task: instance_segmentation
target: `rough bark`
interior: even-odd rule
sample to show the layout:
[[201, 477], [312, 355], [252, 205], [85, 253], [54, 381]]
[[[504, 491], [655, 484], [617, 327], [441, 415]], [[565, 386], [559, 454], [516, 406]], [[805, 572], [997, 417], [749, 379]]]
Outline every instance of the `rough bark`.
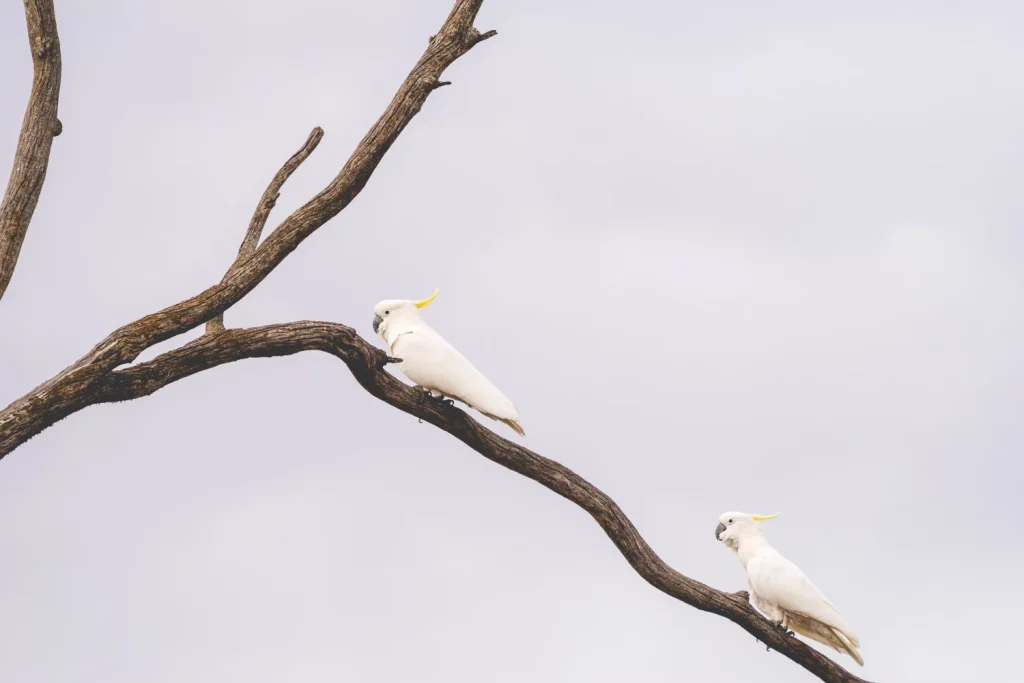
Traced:
[[[495, 32], [480, 33], [472, 26], [483, 0], [458, 0], [448, 17], [400, 88], [385, 112], [363, 139], [339, 174], [316, 196], [284, 220], [261, 245], [260, 236], [284, 182], [315, 148], [324, 133], [318, 127], [273, 179], [260, 200], [236, 258], [220, 283], [189, 299], [116, 329], [81, 359], [0, 412], [0, 458], [56, 422], [91, 405], [142, 398], [171, 383], [223, 364], [247, 358], [285, 356], [312, 349], [331, 354], [345, 363], [360, 385], [376, 398], [450, 433], [486, 458], [538, 482], [584, 509], [595, 519], [637, 573], [655, 587], [695, 608], [723, 616], [828, 683], [864, 683], [858, 678], [796, 638], [787, 636], [751, 608], [745, 592], [727, 593], [713, 589], [672, 569], [655, 553], [612, 499], [564, 466], [491, 432], [458, 408], [427, 397], [394, 378], [383, 367], [392, 360], [341, 323], [299, 322], [246, 329], [223, 329], [223, 312], [243, 298], [309, 235], [345, 208], [365, 185], [378, 163], [433, 90], [448, 84], [439, 77], [452, 62]], [[60, 55], [51, 0], [25, 0], [36, 76], [14, 168], [0, 216], [0, 296], [8, 282], [44, 178], [52, 137], [59, 133], [56, 109], [60, 77]], [[144, 349], [208, 322], [207, 334], [153, 360], [126, 368]]]
[[306, 238], [345, 208], [364, 187], [386, 152], [420, 109], [448, 66], [494, 32], [481, 33], [474, 28], [473, 23], [483, 0], [458, 0], [440, 30], [429, 42], [428, 47], [399, 88], [386, 110], [361, 141], [341, 171], [323, 190], [283, 221], [256, 249], [250, 257], [230, 268], [222, 281], [191, 298], [130, 323], [114, 331], [76, 362], [0, 412], [0, 457], [51, 424], [50, 415], [60, 415], [57, 419], [73, 412], [93, 385], [116, 368], [131, 362], [145, 349], [196, 327], [224, 312], [251, 291], [289, 254]]
[[188, 376], [241, 359], [290, 355], [309, 350], [322, 351], [342, 360], [365, 391], [388, 404], [448, 432], [486, 458], [539, 483], [581, 507], [592, 516], [639, 575], [657, 589], [693, 607], [730, 619], [771, 649], [781, 653], [821, 679], [831, 683], [861, 683], [865, 682], [796, 638], [783, 633], [749, 604], [747, 592], [729, 593], [716, 590], [673, 569], [653, 551], [620, 507], [606, 494], [568, 468], [490, 431], [458, 408], [430, 398], [403, 383], [382, 368], [391, 361], [384, 352], [362, 339], [354, 330], [338, 323], [304, 321], [246, 329], [233, 329], [203, 337], [145, 363], [112, 373], [92, 395], [92, 404], [137, 399]]
[[[311, 154], [316, 149], [324, 134], [323, 128], [315, 127], [300, 150], [290, 157], [276, 174], [260, 199], [242, 242], [238, 254], [229, 271], [237, 267], [255, 253], [263, 229], [286, 181]], [[206, 323], [206, 334], [225, 330], [223, 312]]]
[[3, 198], [0, 202], [0, 299], [2, 299], [13, 275], [27, 231], [39, 199], [46, 175], [53, 138], [60, 134], [62, 127], [57, 115], [61, 75], [61, 54], [54, 9], [52, 0], [24, 0], [29, 41], [33, 62], [33, 83], [16, 150], [11, 175]]

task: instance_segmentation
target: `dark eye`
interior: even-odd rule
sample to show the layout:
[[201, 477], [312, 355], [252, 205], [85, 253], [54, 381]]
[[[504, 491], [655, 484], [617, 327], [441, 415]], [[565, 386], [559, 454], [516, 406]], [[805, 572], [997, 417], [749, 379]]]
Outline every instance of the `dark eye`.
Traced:
[[728, 522], [730, 524], [732, 524], [734, 520], [733, 519], [729, 519]]
[[389, 313], [389, 311], [387, 310], [383, 313], [386, 315], [390, 314]]

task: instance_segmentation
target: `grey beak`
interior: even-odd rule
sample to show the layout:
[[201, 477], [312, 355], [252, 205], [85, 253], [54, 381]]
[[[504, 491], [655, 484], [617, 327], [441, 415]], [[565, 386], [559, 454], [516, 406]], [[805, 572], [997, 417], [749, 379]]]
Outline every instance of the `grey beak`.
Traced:
[[383, 320], [381, 316], [375, 314], [373, 319], [372, 326], [375, 333], [379, 333], [378, 332], [379, 327]]
[[720, 540], [720, 534], [726, 530], [726, 526], [720, 522], [716, 528], [715, 532], [715, 536], [716, 540]]

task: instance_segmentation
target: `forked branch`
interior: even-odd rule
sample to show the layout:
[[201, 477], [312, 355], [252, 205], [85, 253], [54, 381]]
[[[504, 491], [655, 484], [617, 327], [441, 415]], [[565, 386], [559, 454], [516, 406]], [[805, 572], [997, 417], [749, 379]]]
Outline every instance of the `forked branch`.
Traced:
[[[637, 573], [656, 588], [696, 608], [725, 617], [828, 683], [860, 683], [864, 682], [797, 639], [785, 635], [751, 607], [744, 594], [717, 591], [672, 569], [650, 548], [614, 500], [564, 466], [494, 434], [457, 408], [426, 398], [382, 369], [391, 359], [342, 324], [318, 322], [300, 322], [247, 329], [224, 330], [220, 316], [255, 287], [309, 235], [345, 208], [365, 185], [380, 161], [435, 88], [448, 84], [439, 78], [451, 63], [496, 32], [481, 33], [472, 26], [483, 0], [459, 0], [385, 111], [357, 147], [339, 174], [318, 194], [289, 216], [260, 244], [260, 236], [283, 183], [319, 143], [323, 131], [315, 129], [302, 149], [279, 171], [261, 198], [236, 258], [220, 283], [193, 297], [115, 330], [81, 359], [0, 412], [0, 459], [56, 421], [92, 405], [140, 398], [188, 376], [240, 359], [288, 355], [314, 349], [341, 358], [361, 386], [378, 399], [445, 430], [490, 460], [534, 480], [583, 508], [595, 519]], [[60, 56], [52, 0], [24, 0], [35, 67], [33, 88], [10, 182], [0, 210], [0, 297], [8, 283], [44, 180], [52, 139], [61, 130], [56, 115], [60, 78]], [[209, 334], [145, 363], [123, 368], [148, 347], [215, 319]]]
[[85, 405], [96, 384], [118, 367], [132, 362], [145, 349], [201, 325], [234, 305], [253, 289], [308, 236], [344, 209], [360, 192], [390, 147], [421, 108], [444, 70], [479, 42], [473, 22], [483, 0], [457, 0], [447, 19], [400, 87], [385, 111], [360, 142], [340, 172], [324, 189], [285, 219], [247, 258], [233, 264], [221, 282], [191, 298], [130, 323], [112, 332], [81, 359], [0, 412], [0, 457], [63, 417]]
[[[280, 195], [280, 191], [287, 180], [312, 153], [324, 136], [324, 130], [318, 126], [312, 131], [300, 150], [290, 157], [276, 174], [263, 194], [252, 217], [236, 258], [228, 272], [252, 256], [255, 251], [264, 227]], [[224, 330], [224, 313], [222, 312], [206, 323], [206, 333], [209, 334]]]

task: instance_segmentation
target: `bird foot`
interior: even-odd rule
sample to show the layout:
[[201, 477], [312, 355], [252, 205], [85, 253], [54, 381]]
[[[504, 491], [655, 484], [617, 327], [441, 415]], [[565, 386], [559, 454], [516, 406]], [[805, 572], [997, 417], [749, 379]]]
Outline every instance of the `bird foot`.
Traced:
[[390, 356], [391, 355], [383, 354], [378, 360], [378, 368], [383, 369], [386, 365], [391, 364], [402, 363], [403, 359]]
[[414, 389], [418, 390], [428, 397], [446, 404], [454, 406], [454, 400], [446, 397], [442, 394], [438, 393], [431, 389], [426, 388], [420, 385], [415, 385]]

